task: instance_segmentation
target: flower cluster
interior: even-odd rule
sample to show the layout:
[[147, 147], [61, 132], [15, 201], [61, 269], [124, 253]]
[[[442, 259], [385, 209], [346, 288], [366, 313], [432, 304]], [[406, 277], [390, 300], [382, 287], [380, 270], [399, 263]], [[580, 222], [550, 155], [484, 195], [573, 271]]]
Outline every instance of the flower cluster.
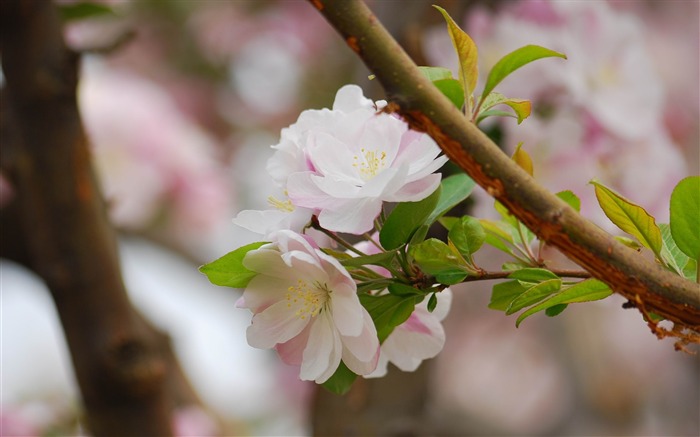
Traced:
[[[282, 130], [281, 138], [268, 162], [267, 171], [280, 190], [267, 198], [271, 209], [241, 211], [233, 223], [259, 234], [266, 241], [244, 247], [202, 268], [213, 282], [245, 289], [237, 305], [254, 313], [247, 333], [248, 343], [253, 347], [275, 350], [285, 363], [300, 366], [300, 379], [324, 383], [336, 374], [346, 389], [357, 374], [374, 378], [386, 374], [389, 361], [403, 370], [414, 371], [422, 360], [434, 357], [442, 348], [445, 338], [440, 322], [450, 308], [451, 294], [445, 286], [413, 288], [410, 269], [404, 269], [405, 287], [416, 292], [401, 296], [392, 293], [390, 285], [401, 266], [395, 257], [407, 255], [405, 251], [386, 251], [372, 231], [380, 231], [385, 218], [384, 203], [418, 202], [436, 195], [442, 177], [434, 172], [448, 160], [429, 136], [410, 130], [402, 119], [382, 111], [386, 104], [365, 98], [359, 86], [347, 85], [338, 91], [332, 109], [302, 111], [296, 123]], [[347, 234], [364, 236], [365, 240], [353, 246], [344, 239]], [[227, 269], [227, 279], [217, 282], [213, 272]], [[376, 261], [362, 261], [373, 255]], [[342, 245], [347, 251], [336, 250]]]

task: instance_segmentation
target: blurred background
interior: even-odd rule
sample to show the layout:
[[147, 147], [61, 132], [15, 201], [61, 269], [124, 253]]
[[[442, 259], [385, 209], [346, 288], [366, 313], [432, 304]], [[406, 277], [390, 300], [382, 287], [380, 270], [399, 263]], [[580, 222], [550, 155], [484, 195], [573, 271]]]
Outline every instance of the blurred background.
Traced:
[[[673, 340], [659, 341], [652, 335], [637, 311], [621, 309], [622, 298], [570, 307], [560, 318], [533, 317], [516, 330], [514, 319], [487, 308], [492, 283], [455, 287], [455, 299], [446, 322], [447, 342], [443, 353], [411, 375], [393, 371], [384, 381], [362, 381], [342, 400], [297, 380], [297, 369], [283, 365], [272, 352], [249, 348], [244, 337], [250, 314], [233, 306], [241, 292], [212, 286], [196, 268], [258, 237], [230, 223], [241, 209], [263, 209], [273, 186], [264, 169], [281, 129], [294, 122], [303, 109], [329, 107], [339, 86], [357, 82], [370, 98], [383, 99], [381, 88], [320, 15], [306, 1], [102, 0], [108, 12], [66, 23], [65, 37], [71, 48], [84, 52], [79, 97], [84, 124], [91, 142], [94, 164], [119, 239], [123, 272], [132, 301], [153, 323], [171, 335], [179, 360], [204, 404], [177, 411], [173, 419], [180, 436], [337, 434], [343, 423], [345, 435], [564, 435], [700, 436], [700, 361], [698, 356], [673, 351]], [[567, 62], [540, 61], [522, 69], [499, 86], [501, 94], [533, 100], [533, 115], [519, 126], [510, 118], [483, 127], [508, 152], [521, 140], [535, 162], [535, 178], [554, 191], [569, 189], [582, 198], [583, 213], [607, 230], [614, 230], [597, 206], [589, 180], [595, 177], [643, 206], [661, 222], [668, 222], [668, 198], [677, 181], [700, 170], [700, 3], [696, 1], [423, 1], [373, 0], [368, 5], [419, 64], [456, 68], [457, 62], [441, 16], [429, 4], [440, 3], [478, 44], [482, 77], [501, 56], [524, 44], [538, 44], [567, 54]], [[49, 294], [41, 280], [17, 264], [0, 259], [2, 296], [2, 354], [1, 427], [6, 436], [82, 436], [80, 401], [63, 335]], [[471, 212], [479, 217], [491, 215], [492, 200], [477, 191]], [[0, 207], [12, 200], [13, 188], [0, 173]], [[502, 260], [486, 250], [476, 260], [496, 268]], [[60, 0], [63, 7], [77, 2]]]

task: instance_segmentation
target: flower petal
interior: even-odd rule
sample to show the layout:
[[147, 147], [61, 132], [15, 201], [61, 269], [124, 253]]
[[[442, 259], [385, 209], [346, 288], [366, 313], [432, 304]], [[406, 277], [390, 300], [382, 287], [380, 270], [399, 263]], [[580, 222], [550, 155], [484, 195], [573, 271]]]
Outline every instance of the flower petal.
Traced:
[[303, 360], [300, 372], [300, 378], [303, 380], [313, 380], [318, 383], [322, 383], [329, 379], [336, 370], [341, 360], [342, 348], [340, 337], [333, 324], [327, 311], [322, 311], [313, 321], [310, 331], [308, 343], [306, 348], [303, 353]]
[[342, 336], [343, 348], [343, 361], [351, 371], [360, 375], [367, 375], [373, 372], [376, 368], [380, 353], [380, 347], [375, 326], [368, 312], [362, 307], [363, 312], [362, 317], [363, 326], [362, 333], [358, 336], [353, 337], [349, 336]]
[[272, 348], [279, 343], [285, 343], [300, 333], [309, 322], [309, 319], [302, 319], [295, 314], [295, 308], [289, 304], [285, 299], [270, 306], [261, 312], [253, 316], [252, 323], [247, 330], [247, 339], [249, 344], [253, 347], [264, 349]]
[[370, 198], [354, 201], [348, 201], [339, 208], [334, 210], [322, 210], [318, 217], [321, 226], [331, 231], [349, 233], [359, 235], [370, 231], [374, 225], [373, 221], [380, 214], [382, 203], [380, 199]]

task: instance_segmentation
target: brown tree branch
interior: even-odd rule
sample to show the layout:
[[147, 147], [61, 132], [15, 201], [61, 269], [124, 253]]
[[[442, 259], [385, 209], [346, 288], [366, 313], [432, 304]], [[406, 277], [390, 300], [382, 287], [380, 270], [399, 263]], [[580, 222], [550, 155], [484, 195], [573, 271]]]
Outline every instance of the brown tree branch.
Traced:
[[[107, 220], [103, 203], [91, 171], [89, 152], [80, 119], [76, 99], [77, 57], [64, 46], [57, 10], [49, 0], [4, 0], [1, 5], [2, 51], [6, 90], [3, 94], [3, 116], [12, 119], [14, 149], [7, 175], [16, 188], [16, 197], [11, 205], [3, 209], [3, 224], [11, 223], [14, 229], [3, 229], [4, 234], [9, 232], [23, 240], [25, 250], [13, 252], [45, 280], [51, 292], [64, 330], [87, 415], [88, 427], [94, 436], [172, 436], [171, 417], [174, 402], [166, 388], [166, 380], [184, 381], [173, 355], [167, 337], [153, 329], [131, 306], [122, 281], [113, 231]], [[184, 384], [175, 388], [187, 397], [195, 397]], [[8, 157], [6, 143], [2, 156]]]
[[492, 196], [498, 200], [541, 239], [558, 249], [597, 278], [603, 281], [641, 310], [656, 313], [683, 327], [700, 332], [700, 285], [673, 274], [616, 241], [613, 237], [583, 218], [565, 203], [539, 185], [507, 157], [499, 148], [444, 97], [420, 72], [415, 65], [361, 0], [310, 0], [345, 40], [348, 45], [365, 63], [383, 85], [390, 103], [389, 109], [398, 113], [415, 129], [426, 132], [437, 142], [449, 158], [458, 165]]

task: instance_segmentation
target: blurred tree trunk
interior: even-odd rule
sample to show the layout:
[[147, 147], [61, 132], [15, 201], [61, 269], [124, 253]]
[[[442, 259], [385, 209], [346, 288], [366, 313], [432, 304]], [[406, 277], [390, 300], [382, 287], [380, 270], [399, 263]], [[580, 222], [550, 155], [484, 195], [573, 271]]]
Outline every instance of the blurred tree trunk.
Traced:
[[431, 435], [433, 430], [429, 420], [429, 413], [426, 408], [428, 404], [430, 363], [425, 361], [415, 372], [403, 372], [390, 365], [389, 373], [382, 379], [368, 379], [358, 378], [349, 392], [342, 396], [331, 393], [319, 386], [314, 401], [312, 423], [314, 436], [326, 436], [367, 437], [375, 436], [404, 437]]
[[49, 0], [3, 0], [0, 5], [2, 67], [6, 81], [2, 93], [2, 170], [14, 188], [15, 196], [0, 212], [3, 233], [1, 255], [25, 264], [43, 278], [51, 292], [65, 333], [86, 413], [89, 432], [97, 436], [172, 436], [171, 415], [176, 404], [198, 402], [177, 364], [167, 336], [154, 329], [130, 304], [122, 281], [114, 232], [107, 219], [104, 205], [92, 173], [90, 156], [77, 105], [78, 56], [64, 46], [58, 12]]

